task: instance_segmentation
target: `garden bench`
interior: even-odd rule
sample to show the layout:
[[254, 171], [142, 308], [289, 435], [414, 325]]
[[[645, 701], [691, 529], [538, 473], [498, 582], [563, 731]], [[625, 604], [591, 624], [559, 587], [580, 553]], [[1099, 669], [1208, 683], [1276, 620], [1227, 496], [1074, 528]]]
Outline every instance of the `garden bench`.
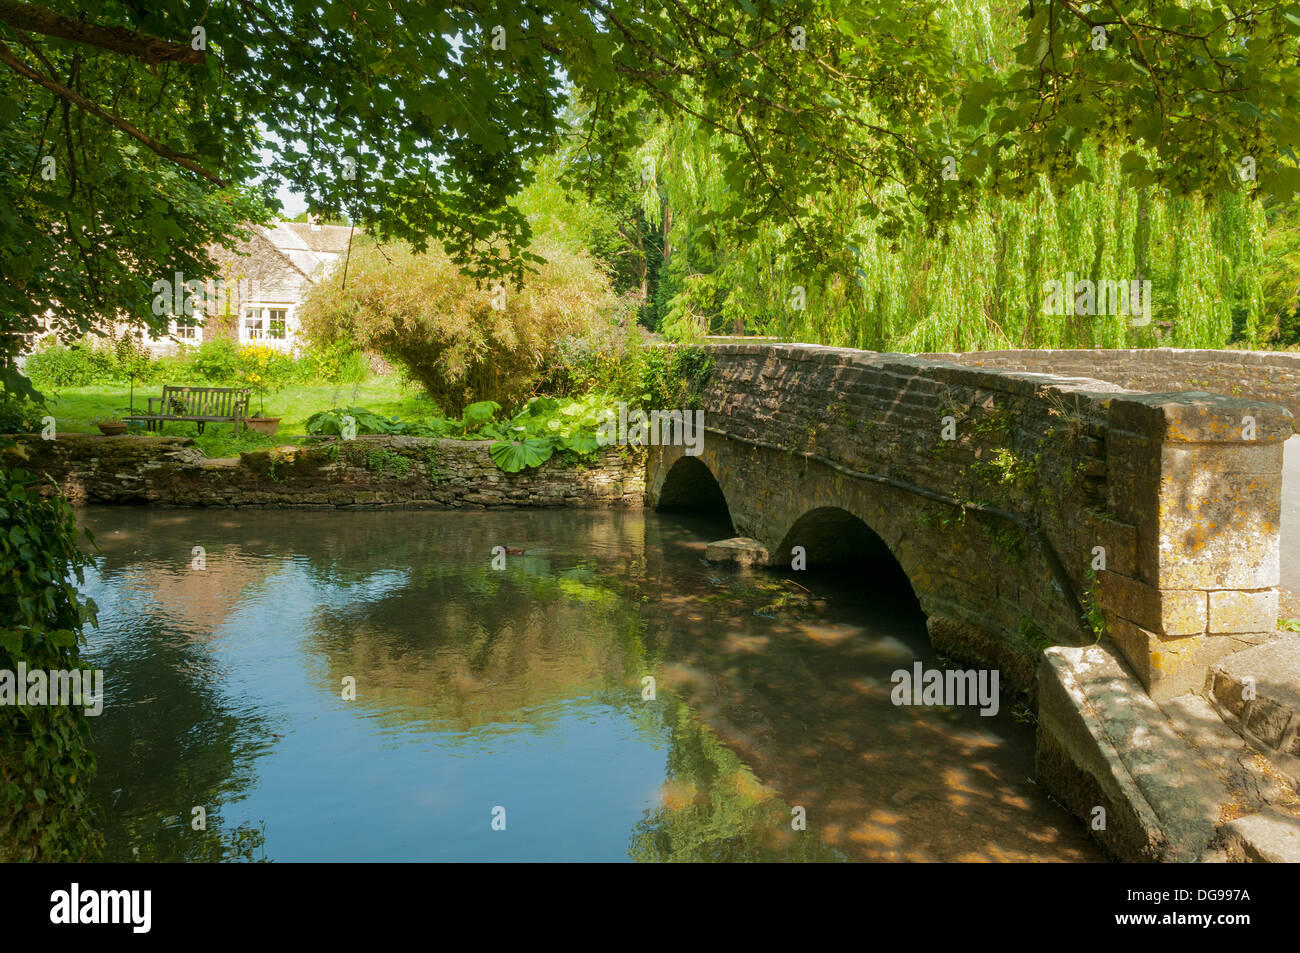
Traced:
[[163, 385], [162, 397], [149, 397], [147, 413], [122, 418], [131, 421], [145, 421], [148, 430], [161, 432], [162, 424], [169, 421], [196, 422], [201, 435], [207, 422], [230, 422], [238, 434], [247, 414], [251, 388], [176, 386]]

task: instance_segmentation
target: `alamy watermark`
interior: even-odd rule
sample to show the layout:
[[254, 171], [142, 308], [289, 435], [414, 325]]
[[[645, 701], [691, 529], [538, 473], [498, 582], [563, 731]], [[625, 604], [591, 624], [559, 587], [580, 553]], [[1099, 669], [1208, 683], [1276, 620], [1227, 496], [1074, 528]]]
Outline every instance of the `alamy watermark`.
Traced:
[[1076, 279], [1074, 272], [1067, 272], [1064, 281], [1049, 280], [1044, 283], [1045, 300], [1043, 306], [1043, 313], [1059, 315], [1113, 315], [1132, 316], [1131, 325], [1136, 327], [1151, 324], [1151, 284], [1150, 280], [1112, 281], [1107, 280], [1095, 281], [1086, 278]]
[[893, 672], [890, 679], [894, 685], [890, 700], [897, 706], [923, 705], [950, 706], [980, 705], [980, 715], [995, 716], [999, 709], [999, 670], [924, 670], [921, 661], [916, 661], [911, 672], [901, 669]]
[[225, 279], [185, 279], [183, 273], [177, 271], [172, 279], [159, 279], [152, 283], [151, 291], [154, 295], [151, 306], [152, 313], [160, 316], [166, 314], [192, 316], [205, 313], [221, 314], [239, 303], [254, 300], [257, 290], [257, 282], [247, 277], [229, 281]]
[[648, 413], [640, 409], [629, 411], [627, 403], [619, 401], [618, 410], [608, 409], [601, 411], [596, 438], [599, 446], [683, 446], [686, 455], [697, 456], [701, 453], [705, 430], [703, 410], [653, 410]]
[[91, 717], [101, 715], [103, 708], [103, 669], [70, 670], [28, 670], [24, 662], [19, 662], [17, 671], [0, 669], [0, 705], [37, 706], [54, 705], [84, 707], [84, 714]]
[[79, 883], [73, 882], [68, 890], [56, 890], [51, 895], [50, 923], [59, 925], [93, 924], [97, 925], [112, 924], [130, 925], [134, 934], [148, 933], [151, 928], [151, 889], [105, 890], [82, 889]]

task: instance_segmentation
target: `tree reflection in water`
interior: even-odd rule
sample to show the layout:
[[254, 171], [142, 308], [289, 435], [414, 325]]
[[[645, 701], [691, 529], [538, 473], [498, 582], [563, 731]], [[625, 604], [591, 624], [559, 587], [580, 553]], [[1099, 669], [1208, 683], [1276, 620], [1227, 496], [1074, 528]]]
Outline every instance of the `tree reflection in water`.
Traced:
[[[702, 562], [704, 543], [728, 530], [698, 518], [611, 512], [439, 512], [165, 511], [93, 509], [86, 513], [103, 547], [93, 595], [109, 611], [91, 649], [106, 668], [110, 704], [96, 726], [103, 790], [119, 848], [143, 843], [160, 858], [249, 853], [249, 833], [265, 818], [267, 854], [295, 858], [312, 849], [303, 815], [336, 832], [338, 857], [386, 843], [391, 856], [508, 857], [512, 840], [481, 841], [479, 791], [508, 783], [552, 813], [577, 797], [606, 811], [610, 834], [596, 835], [559, 824], [535, 834], [534, 856], [629, 856], [635, 860], [1098, 859], [1083, 830], [1032, 785], [1032, 733], [1007, 719], [980, 719], [968, 711], [894, 708], [888, 701], [888, 673], [918, 657], [935, 664], [907, 585], [875, 573], [844, 580], [725, 569]], [[209, 839], [192, 836], [187, 819], [191, 804], [209, 804]], [[552, 745], [530, 768], [511, 768], [529, 738]], [[653, 770], [658, 751], [658, 781], [635, 794], [627, 771]], [[496, 544], [524, 549], [499, 572], [489, 565]], [[581, 740], [583, 724], [604, 724], [620, 742]], [[191, 546], [207, 546], [207, 571], [188, 570]], [[791, 829], [794, 807], [807, 810], [808, 831]], [[656, 678], [657, 699], [642, 700], [642, 677]], [[356, 679], [356, 701], [339, 698], [344, 677]], [[645, 753], [628, 761], [612, 756], [632, 745]]]

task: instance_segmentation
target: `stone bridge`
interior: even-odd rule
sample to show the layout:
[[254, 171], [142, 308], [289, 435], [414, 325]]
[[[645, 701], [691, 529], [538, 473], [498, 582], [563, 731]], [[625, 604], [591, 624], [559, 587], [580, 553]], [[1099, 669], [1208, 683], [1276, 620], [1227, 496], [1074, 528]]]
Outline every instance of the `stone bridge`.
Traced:
[[[728, 515], [742, 541], [730, 553], [780, 568], [860, 560], [863, 586], [890, 589], [901, 569], [926, 616], [933, 647], [950, 659], [1001, 671], [1001, 686], [1030, 700], [1037, 715], [1036, 780], [1082, 819], [1121, 858], [1163, 860], [1300, 858], [1300, 636], [1279, 633], [1279, 552], [1293, 546], [1282, 579], [1300, 587], [1300, 514], [1282, 515], [1284, 444], [1300, 411], [1300, 354], [1154, 350], [894, 355], [811, 346], [732, 341], [710, 347], [713, 365], [699, 392], [707, 431], [699, 456], [673, 446], [652, 447], [645, 457], [608, 448], [587, 467], [549, 463], [535, 472], [503, 474], [488, 457], [488, 444], [372, 436], [337, 446], [289, 446], [209, 461], [185, 438], [26, 435], [0, 453], [0, 461], [50, 476], [76, 501], [282, 507], [642, 505], [713, 508]], [[1300, 484], [1284, 489], [1300, 511]]]
[[[1095, 377], [1127, 378], [1096, 358], [1097, 374], [1080, 378], [999, 366], [970, 366], [980, 355], [909, 356], [800, 345], [737, 342], [709, 345], [715, 363], [701, 391], [707, 434], [698, 457], [670, 445], [651, 449], [646, 480], [648, 501], [662, 508], [723, 507], [753, 562], [790, 568], [800, 546], [808, 564], [888, 553], [906, 575], [926, 617], [933, 647], [945, 655], [1001, 669], [1003, 683], [1028, 695], [1040, 708], [1039, 772], [1062, 800], [1086, 818], [1090, 805], [1109, 804], [1124, 817], [1111, 845], [1120, 855], [1185, 859], [1202, 853], [1223, 818], [1186, 819], [1186, 792], [1153, 791], [1150, 767], [1136, 768], [1115, 732], [1141, 735], [1132, 713], [1173, 746], [1159, 754], [1166, 766], [1187, 754], [1187, 723], [1170, 735], [1166, 708], [1186, 693], [1204, 691], [1210, 672], [1231, 655], [1277, 640], [1282, 446], [1293, 431], [1292, 410], [1275, 402], [1202, 390], [1147, 393]], [[1222, 732], [1234, 713], [1222, 710], [1205, 725], [1224, 746], [1241, 739]], [[1124, 708], [1099, 727], [1095, 717], [1108, 703]]]

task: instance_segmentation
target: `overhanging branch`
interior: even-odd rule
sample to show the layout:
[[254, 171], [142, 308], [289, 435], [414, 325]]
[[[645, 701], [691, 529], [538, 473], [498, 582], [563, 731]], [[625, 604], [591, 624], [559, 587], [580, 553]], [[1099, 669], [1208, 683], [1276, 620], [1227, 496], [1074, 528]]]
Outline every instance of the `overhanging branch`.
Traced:
[[63, 16], [45, 7], [8, 0], [0, 0], [0, 23], [29, 32], [98, 47], [151, 64], [170, 62], [201, 64], [206, 60], [206, 51], [193, 49], [190, 44], [173, 42], [141, 34], [119, 27], [108, 27]]
[[168, 148], [127, 122], [87, 99], [78, 93], [26, 66], [13, 56], [9, 48], [0, 40], [0, 62], [26, 78], [31, 80], [85, 111], [97, 116], [143, 144], [158, 155], [225, 187], [228, 183], [215, 174], [202, 167], [191, 157]]

